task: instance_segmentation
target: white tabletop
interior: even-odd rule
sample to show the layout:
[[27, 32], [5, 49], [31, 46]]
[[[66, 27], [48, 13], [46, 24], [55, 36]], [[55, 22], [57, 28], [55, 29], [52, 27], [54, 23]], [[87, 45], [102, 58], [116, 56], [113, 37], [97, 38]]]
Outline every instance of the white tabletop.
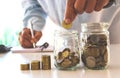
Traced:
[[52, 66], [51, 70], [33, 70], [21, 71], [20, 68], [20, 64], [27, 61], [30, 62], [32, 60], [40, 60], [41, 55], [44, 54], [50, 54], [52, 56], [51, 59], [53, 59], [53, 54], [54, 53], [15, 53], [9, 52], [4, 54], [0, 54], [0, 78], [120, 78], [120, 60], [119, 62], [120, 56], [120, 44], [115, 44], [110, 46], [111, 50], [110, 51], [110, 60], [109, 67], [105, 70], [86, 70], [82, 67], [79, 67], [81, 68], [75, 71], [68, 71], [58, 70], [54, 67], [53, 60], [52, 62]]

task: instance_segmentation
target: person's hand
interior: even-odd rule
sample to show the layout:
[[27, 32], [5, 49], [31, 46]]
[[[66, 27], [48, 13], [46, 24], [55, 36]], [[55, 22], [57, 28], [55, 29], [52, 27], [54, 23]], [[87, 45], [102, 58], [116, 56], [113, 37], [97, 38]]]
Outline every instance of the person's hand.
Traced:
[[38, 31], [35, 31], [34, 29], [34, 38], [32, 38], [30, 30], [31, 29], [25, 28], [19, 33], [18, 41], [19, 40], [20, 45], [24, 48], [33, 48], [33, 43], [32, 45], [33, 42], [37, 43], [40, 39], [42, 35], [42, 32]]
[[90, 13], [94, 11], [100, 11], [104, 6], [108, 4], [109, 0], [67, 0], [67, 2], [66, 7], [64, 20], [66, 23], [67, 24], [71, 23], [75, 18], [77, 14], [82, 14], [83, 12]]

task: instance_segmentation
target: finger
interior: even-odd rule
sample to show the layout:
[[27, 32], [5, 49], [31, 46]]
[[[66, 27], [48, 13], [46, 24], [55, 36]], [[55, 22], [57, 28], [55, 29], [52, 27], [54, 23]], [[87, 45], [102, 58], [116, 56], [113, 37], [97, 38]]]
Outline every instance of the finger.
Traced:
[[96, 5], [97, 0], [87, 0], [85, 10], [86, 13], [89, 13], [93, 12]]
[[95, 7], [95, 11], [100, 11], [104, 6], [108, 4], [109, 0], [98, 0]]
[[18, 39], [19, 41], [20, 39], [20, 37], [22, 32], [19, 32]]
[[19, 41], [22, 47], [27, 48], [31, 48], [32, 46], [31, 38], [30, 29], [26, 28], [22, 29], [24, 30], [18, 35], [20, 35], [19, 38], [20, 40]]
[[20, 41], [21, 46], [25, 48], [29, 48], [33, 47], [32, 43], [26, 39], [21, 38]]
[[75, 11], [74, 6], [75, 0], [67, 0], [67, 2], [66, 7], [64, 20], [66, 24], [70, 24], [75, 18], [77, 14]]
[[33, 46], [32, 45], [32, 43], [26, 40], [22, 41], [22, 44], [27, 47]]
[[27, 34], [31, 34], [31, 32], [29, 28], [24, 28], [23, 31], [24, 32]]
[[29, 38], [26, 36], [22, 36], [24, 35], [20, 36], [20, 42], [25, 45], [30, 45], [31, 43], [30, 38]]
[[31, 35], [29, 30], [24, 30], [21, 35], [22, 38], [29, 41], [31, 40]]
[[21, 36], [19, 42], [20, 43], [22, 47], [26, 48], [30, 48], [33, 47], [31, 42], [26, 39], [23, 39]]
[[19, 32], [19, 34], [20, 36], [22, 32]]
[[39, 41], [40, 37], [41, 39], [42, 33], [41, 31], [35, 31], [35, 42]]
[[21, 46], [24, 48], [33, 48], [33, 47], [32, 43], [31, 43], [23, 42], [25, 43], [21, 43]]
[[84, 11], [85, 6], [84, 8], [86, 1], [87, 0], [76, 0], [76, 1], [74, 5], [75, 10], [79, 13], [82, 14]]
[[[19, 42], [21, 42], [27, 38], [23, 38], [27, 36], [24, 34], [23, 36], [23, 32], [22, 30], [19, 34], [18, 38]], [[24, 35], [25, 35], [25, 36], [24, 37]]]

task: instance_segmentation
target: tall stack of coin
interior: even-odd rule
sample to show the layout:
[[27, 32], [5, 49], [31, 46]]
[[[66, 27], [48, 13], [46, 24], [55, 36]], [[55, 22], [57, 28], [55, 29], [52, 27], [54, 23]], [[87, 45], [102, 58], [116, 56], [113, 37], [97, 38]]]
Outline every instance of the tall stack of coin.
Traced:
[[51, 59], [50, 55], [42, 55], [42, 68], [43, 70], [47, 70], [51, 69]]
[[38, 60], [32, 60], [31, 63], [31, 70], [39, 70], [40, 68], [40, 61]]

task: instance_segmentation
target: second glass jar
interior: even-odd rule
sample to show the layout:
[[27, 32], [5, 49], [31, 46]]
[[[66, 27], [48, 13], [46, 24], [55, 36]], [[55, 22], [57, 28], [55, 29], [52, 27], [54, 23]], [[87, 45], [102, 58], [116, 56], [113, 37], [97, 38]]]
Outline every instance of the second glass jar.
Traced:
[[108, 65], [110, 56], [109, 58], [109, 43], [110, 45], [109, 38], [109, 30], [108, 32], [109, 24], [107, 23], [85, 23], [81, 25], [82, 29], [81, 27], [82, 30], [81, 35], [81, 48], [82, 52], [81, 57], [82, 57], [82, 61], [86, 68], [91, 69], [105, 69]]
[[54, 63], [57, 69], [68, 70], [74, 70], [79, 66], [80, 60], [79, 44], [79, 41], [78, 32], [74, 30], [68, 30], [64, 31], [57, 31], [55, 32], [54, 49], [54, 61], [55, 61]]

